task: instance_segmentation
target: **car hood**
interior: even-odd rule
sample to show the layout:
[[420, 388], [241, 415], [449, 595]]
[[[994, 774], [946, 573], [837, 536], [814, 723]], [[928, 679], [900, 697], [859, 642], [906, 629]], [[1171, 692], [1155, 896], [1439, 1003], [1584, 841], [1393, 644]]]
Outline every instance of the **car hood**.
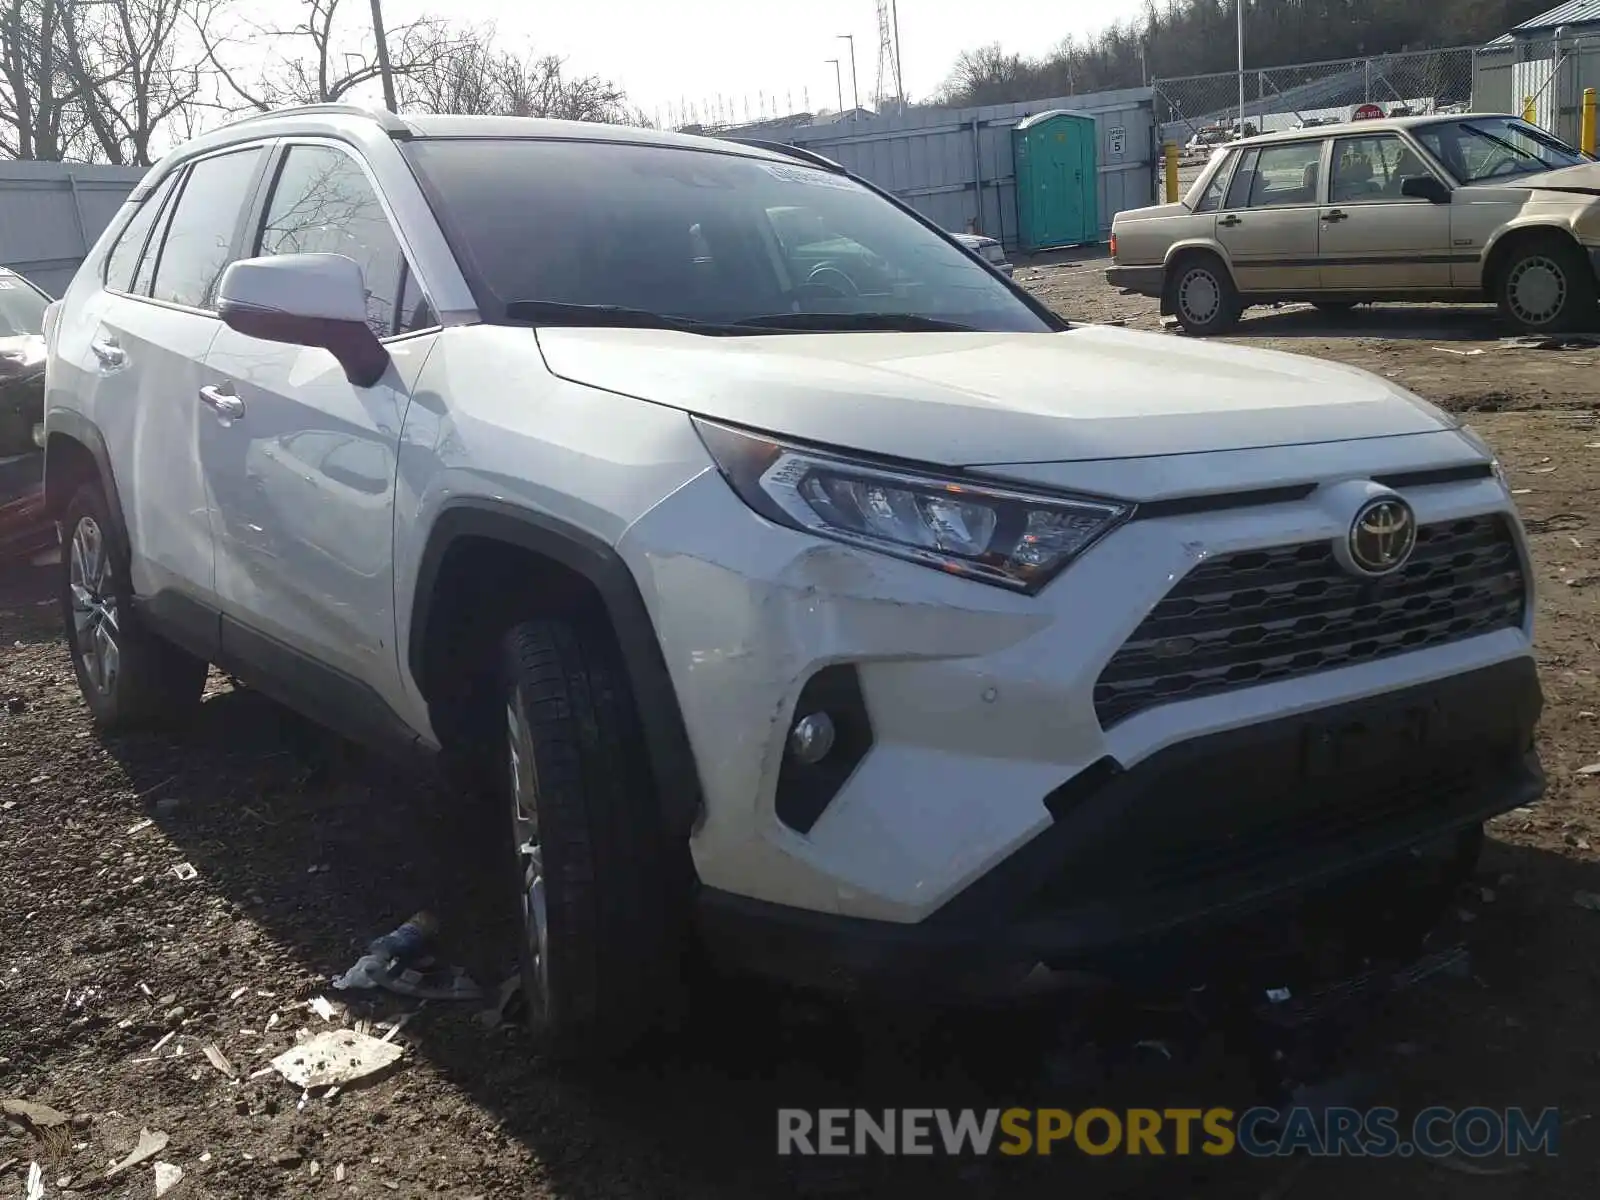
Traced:
[[1575, 191], [1600, 195], [1600, 163], [1584, 163], [1575, 166], [1543, 172], [1518, 179], [1485, 182], [1497, 183], [1501, 186], [1538, 190], [1552, 190]]
[[1255, 448], [1425, 433], [1453, 427], [1446, 416], [1398, 387], [1361, 370], [1305, 357], [1105, 327], [1081, 326], [1061, 333], [860, 333], [722, 338], [655, 330], [543, 328], [536, 335], [551, 372], [568, 380], [792, 438], [870, 453], [953, 466], [1098, 460]]

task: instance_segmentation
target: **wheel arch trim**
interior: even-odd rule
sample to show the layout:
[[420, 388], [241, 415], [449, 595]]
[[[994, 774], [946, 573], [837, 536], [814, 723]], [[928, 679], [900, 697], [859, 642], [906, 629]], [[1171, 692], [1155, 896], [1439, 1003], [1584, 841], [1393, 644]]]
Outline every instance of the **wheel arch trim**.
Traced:
[[677, 694], [648, 609], [630, 569], [615, 549], [592, 534], [557, 518], [498, 500], [473, 497], [447, 501], [431, 525], [419, 564], [406, 646], [407, 664], [417, 687], [427, 694], [427, 631], [440, 572], [452, 546], [468, 537], [501, 542], [545, 557], [585, 579], [598, 593], [615, 636], [640, 720], [666, 831], [672, 836], [688, 836], [700, 816], [703, 792]]
[[52, 474], [50, 466], [53, 457], [52, 448], [58, 436], [82, 446], [93, 460], [99, 480], [119, 542], [124, 547], [128, 546], [127, 528], [107, 442], [101, 431], [90, 419], [73, 410], [57, 408], [48, 411], [46, 417], [47, 436], [45, 449], [44, 480], [46, 511], [58, 520], [71, 499], [71, 492], [58, 471]]

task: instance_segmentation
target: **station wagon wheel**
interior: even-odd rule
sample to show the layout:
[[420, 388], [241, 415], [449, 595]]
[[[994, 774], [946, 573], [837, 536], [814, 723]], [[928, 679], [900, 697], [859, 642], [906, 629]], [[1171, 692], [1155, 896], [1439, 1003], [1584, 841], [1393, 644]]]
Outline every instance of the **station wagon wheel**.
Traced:
[[1226, 268], [1221, 261], [1211, 254], [1194, 254], [1181, 259], [1168, 271], [1168, 294], [1166, 307], [1176, 315], [1178, 323], [1186, 332], [1199, 336], [1207, 336], [1224, 332], [1237, 322], [1241, 309], [1238, 293]]
[[1503, 312], [1524, 329], [1540, 333], [1574, 330], [1594, 321], [1597, 290], [1591, 268], [1575, 245], [1559, 234], [1531, 238], [1512, 249], [1501, 275], [1498, 299]]

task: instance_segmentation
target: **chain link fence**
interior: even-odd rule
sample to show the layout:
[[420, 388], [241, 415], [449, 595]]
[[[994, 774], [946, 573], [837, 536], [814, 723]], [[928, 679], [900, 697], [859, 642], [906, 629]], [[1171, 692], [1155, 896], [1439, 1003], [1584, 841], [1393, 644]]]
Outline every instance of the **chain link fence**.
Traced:
[[[1475, 48], [1465, 47], [1245, 70], [1242, 75], [1244, 133], [1248, 135], [1350, 120], [1362, 105], [1376, 105], [1385, 116], [1467, 110], [1473, 102]], [[1239, 72], [1155, 80], [1156, 116], [1163, 142], [1171, 141], [1203, 156], [1210, 146], [1236, 137], [1241, 115]]]
[[1583, 97], [1586, 88], [1600, 87], [1600, 37], [1571, 37], [1563, 39], [1529, 40], [1504, 39], [1480, 49], [1474, 59], [1473, 110], [1522, 114], [1571, 145], [1580, 145]]

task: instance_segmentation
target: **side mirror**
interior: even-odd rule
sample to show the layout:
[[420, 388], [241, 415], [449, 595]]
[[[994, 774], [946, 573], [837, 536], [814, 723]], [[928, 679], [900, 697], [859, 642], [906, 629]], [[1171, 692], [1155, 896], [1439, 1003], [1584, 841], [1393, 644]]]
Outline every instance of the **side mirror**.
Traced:
[[1420, 175], [1406, 178], [1402, 181], [1401, 195], [1405, 197], [1423, 199], [1435, 204], [1447, 204], [1451, 202], [1451, 191], [1433, 175]]
[[225, 270], [218, 292], [218, 314], [228, 327], [247, 336], [271, 341], [326, 349], [339, 361], [349, 382], [358, 387], [371, 387], [383, 377], [391, 359], [367, 323], [366, 293], [361, 267], [349, 257], [328, 253], [300, 253], [235, 261]]

